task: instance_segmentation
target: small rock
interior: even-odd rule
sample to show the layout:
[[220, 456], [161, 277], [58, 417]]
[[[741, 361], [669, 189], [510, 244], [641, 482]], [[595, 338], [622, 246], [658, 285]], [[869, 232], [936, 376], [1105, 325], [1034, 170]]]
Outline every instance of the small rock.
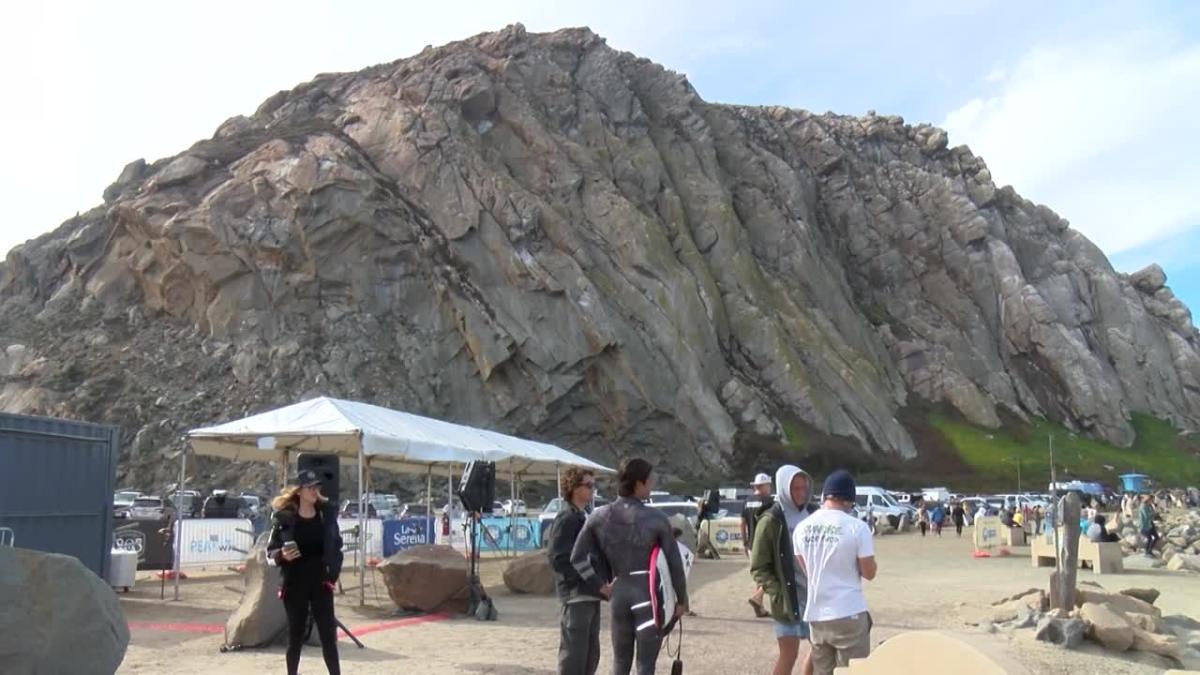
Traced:
[[1166, 569], [1173, 571], [1187, 571], [1200, 572], [1200, 556], [1190, 554], [1176, 553], [1166, 564]]
[[1110, 593], [1081, 587], [1077, 589], [1076, 598], [1077, 605], [1081, 606], [1086, 603], [1105, 604], [1115, 611], [1121, 613], [1131, 612], [1161, 616], [1161, 612], [1158, 608], [1135, 597], [1118, 593]]
[[1152, 605], [1160, 595], [1160, 591], [1153, 588], [1130, 588], [1119, 591], [1119, 593], [1136, 598]]
[[1017, 615], [1012, 628], [1017, 629], [1027, 628], [1036, 626], [1040, 615], [1038, 611], [1026, 606], [1017, 608]]
[[1125, 617], [1129, 622], [1133, 626], [1149, 632], [1157, 633], [1164, 632], [1164, 623], [1162, 618], [1156, 616], [1138, 613], [1126, 613]]
[[1177, 637], [1154, 634], [1134, 627], [1133, 632], [1133, 649], [1156, 654], [1178, 660], [1181, 654], [1181, 645]]
[[998, 606], [1033, 595], [1043, 594], [1045, 592], [1038, 588], [1030, 588], [1025, 591], [1017, 593], [992, 603], [992, 606]]
[[1057, 619], [1046, 617], [1037, 624], [1036, 639], [1054, 644], [1069, 649], [1077, 648], [1082, 643], [1088, 625], [1080, 619]]

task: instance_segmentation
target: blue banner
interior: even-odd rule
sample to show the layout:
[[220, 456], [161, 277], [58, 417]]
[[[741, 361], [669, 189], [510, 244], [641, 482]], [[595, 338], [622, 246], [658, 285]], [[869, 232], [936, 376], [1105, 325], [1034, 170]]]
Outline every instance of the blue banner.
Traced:
[[541, 547], [541, 533], [540, 520], [532, 518], [484, 517], [482, 521], [479, 548], [480, 552], [493, 551], [535, 551]]
[[399, 551], [415, 546], [435, 543], [435, 518], [405, 518], [397, 520], [383, 521], [383, 557], [388, 557]]

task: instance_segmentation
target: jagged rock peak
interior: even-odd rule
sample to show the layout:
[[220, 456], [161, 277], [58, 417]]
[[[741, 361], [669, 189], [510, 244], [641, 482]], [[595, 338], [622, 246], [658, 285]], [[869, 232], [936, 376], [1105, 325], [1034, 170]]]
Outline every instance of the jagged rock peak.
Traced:
[[637, 452], [659, 457], [676, 473], [694, 475], [737, 465], [760, 447], [788, 448], [790, 429], [847, 439], [886, 458], [919, 454], [900, 412], [922, 403], [945, 405], [979, 426], [998, 427], [1004, 417], [1042, 416], [1121, 445], [1133, 441], [1130, 413], [1145, 410], [1189, 430], [1200, 428], [1200, 354], [1190, 314], [1153, 269], [1127, 277], [1115, 272], [1099, 250], [1052, 211], [995, 185], [984, 162], [935, 127], [880, 115], [853, 117], [782, 108], [708, 104], [680, 74], [611, 47], [586, 28], [534, 35], [515, 25], [354, 73], [327, 74], [268, 98], [253, 115], [234, 117], [178, 156], [127, 165], [97, 208], [11, 253], [0, 271], [0, 334], [10, 347], [0, 408], [114, 419], [138, 434], [129, 466], [152, 466], [156, 449], [176, 442], [177, 430], [318, 392], [360, 399], [558, 442], [605, 461]]

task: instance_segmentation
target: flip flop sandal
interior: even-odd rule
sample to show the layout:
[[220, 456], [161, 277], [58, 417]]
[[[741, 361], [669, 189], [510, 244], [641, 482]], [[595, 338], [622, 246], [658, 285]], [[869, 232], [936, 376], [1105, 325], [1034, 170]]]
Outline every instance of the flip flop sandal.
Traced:
[[762, 605], [756, 602], [752, 599], [748, 599], [747, 602], [751, 605], [754, 610], [756, 618], [764, 618], [770, 616], [769, 612], [765, 611]]

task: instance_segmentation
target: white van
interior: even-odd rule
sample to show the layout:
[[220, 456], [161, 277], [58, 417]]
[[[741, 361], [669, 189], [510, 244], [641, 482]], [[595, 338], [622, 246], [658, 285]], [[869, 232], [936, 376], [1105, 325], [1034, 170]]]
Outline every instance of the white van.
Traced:
[[900, 529], [901, 519], [907, 516], [907, 523], [913, 523], [915, 510], [896, 501], [888, 491], [880, 487], [874, 486], [856, 486], [856, 505], [860, 516], [864, 516], [869, 512], [873, 513], [877, 522], [884, 519], [894, 529]]

